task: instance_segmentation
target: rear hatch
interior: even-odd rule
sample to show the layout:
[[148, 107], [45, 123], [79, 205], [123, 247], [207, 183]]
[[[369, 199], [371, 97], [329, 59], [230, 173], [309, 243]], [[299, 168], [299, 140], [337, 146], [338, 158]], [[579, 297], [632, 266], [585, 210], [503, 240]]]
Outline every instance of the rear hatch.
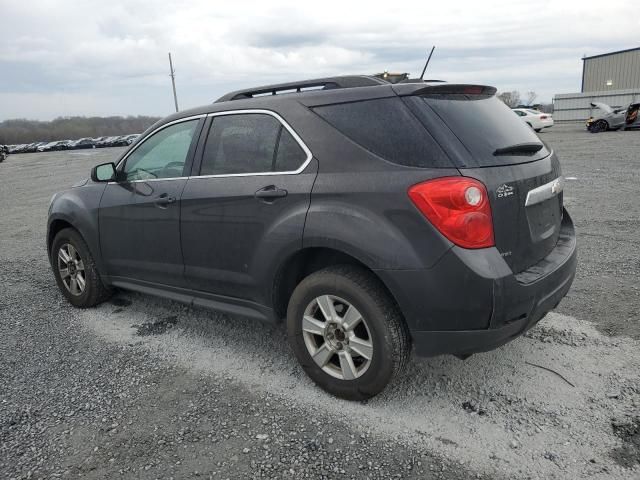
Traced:
[[444, 147], [461, 174], [481, 180], [487, 188], [492, 210], [496, 247], [515, 274], [532, 266], [548, 255], [557, 243], [563, 213], [561, 171], [557, 158], [531, 129], [494, 95], [495, 91], [492, 87], [444, 85], [440, 87], [429, 87], [402, 98], [405, 103], [421, 121], [440, 145]]

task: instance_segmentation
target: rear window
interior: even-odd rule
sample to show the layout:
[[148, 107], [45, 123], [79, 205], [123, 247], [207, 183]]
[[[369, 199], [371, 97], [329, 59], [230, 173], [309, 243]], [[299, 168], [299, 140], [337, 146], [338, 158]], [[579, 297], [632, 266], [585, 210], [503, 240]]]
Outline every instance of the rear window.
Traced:
[[[435, 116], [450, 129], [470, 153], [476, 166], [496, 166], [530, 162], [547, 156], [549, 153], [533, 130], [497, 97], [483, 95], [441, 94], [404, 98], [415, 114], [427, 125], [434, 125]], [[538, 152], [507, 155], [494, 155], [495, 151], [523, 144], [537, 144], [542, 147]]]
[[313, 110], [342, 133], [365, 149], [390, 162], [411, 167], [436, 168], [451, 168], [452, 164], [445, 153], [411, 112], [398, 97], [346, 103], [317, 107]]

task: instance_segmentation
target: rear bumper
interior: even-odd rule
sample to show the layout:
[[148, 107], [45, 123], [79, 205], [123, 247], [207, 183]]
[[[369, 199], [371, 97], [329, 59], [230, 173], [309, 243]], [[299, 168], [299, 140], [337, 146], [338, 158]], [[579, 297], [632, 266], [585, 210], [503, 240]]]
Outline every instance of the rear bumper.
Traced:
[[453, 247], [433, 269], [419, 271], [392, 271], [378, 272], [398, 301], [410, 329], [416, 354], [420, 356], [432, 356], [442, 354], [455, 354], [464, 355], [491, 350], [504, 344], [522, 334], [532, 327], [560, 302], [569, 290], [574, 279], [577, 262], [577, 253], [575, 233], [571, 219], [565, 210], [560, 237], [555, 248], [542, 261], [523, 272], [514, 275], [495, 249], [467, 250]]

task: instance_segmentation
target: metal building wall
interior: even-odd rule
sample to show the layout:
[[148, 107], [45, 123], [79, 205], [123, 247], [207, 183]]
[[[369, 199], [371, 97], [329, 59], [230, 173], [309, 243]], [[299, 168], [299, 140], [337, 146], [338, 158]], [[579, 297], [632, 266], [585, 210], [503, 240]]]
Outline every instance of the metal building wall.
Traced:
[[632, 89], [612, 91], [606, 91], [583, 93], [557, 94], [554, 98], [554, 110], [553, 117], [556, 122], [580, 122], [585, 121], [591, 116], [593, 108], [590, 105], [591, 102], [599, 102], [607, 104], [613, 107], [626, 107], [630, 104], [640, 102], [640, 88]]
[[[582, 92], [614, 91], [628, 89], [640, 89], [640, 48], [639, 48], [584, 58]], [[607, 85], [610, 81], [611, 85]]]

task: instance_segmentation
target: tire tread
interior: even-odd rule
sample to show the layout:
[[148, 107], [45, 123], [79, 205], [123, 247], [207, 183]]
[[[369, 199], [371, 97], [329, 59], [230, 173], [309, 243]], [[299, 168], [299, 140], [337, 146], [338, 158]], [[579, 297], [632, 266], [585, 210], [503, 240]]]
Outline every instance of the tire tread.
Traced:
[[[354, 287], [373, 302], [372, 308], [381, 313], [386, 333], [383, 338], [388, 351], [392, 353], [391, 358], [390, 373], [385, 382], [380, 383], [381, 379], [372, 384], [359, 386], [354, 385], [353, 390], [348, 391], [342, 388], [331, 389], [331, 379], [319, 380], [309, 372], [309, 368], [316, 369], [315, 365], [308, 363], [296, 353], [303, 367], [316, 383], [333, 394], [351, 400], [365, 400], [377, 394], [386, 386], [386, 382], [393, 382], [406, 368], [410, 358], [411, 350], [410, 334], [400, 310], [398, 306], [380, 280], [369, 271], [360, 266], [347, 264], [329, 266], [315, 272], [304, 278], [295, 289], [289, 304], [287, 317], [290, 339], [295, 344], [296, 339], [293, 332], [297, 323], [297, 315], [293, 312], [300, 307], [299, 301], [304, 297], [304, 291], [312, 285], [323, 284], [328, 285], [335, 284], [337, 279]], [[303, 345], [293, 350], [304, 349], [305, 353], [307, 348]], [[340, 296], [340, 291], [336, 291], [336, 295]]]
[[[110, 298], [112, 294], [112, 290], [103, 284], [98, 268], [94, 259], [86, 243], [83, 238], [77, 230], [70, 228], [61, 229], [56, 235], [52, 243], [51, 264], [57, 282], [62, 292], [69, 301], [75, 306], [81, 308], [90, 308], [94, 307]], [[56, 246], [63, 238], [71, 241], [82, 250], [83, 261], [85, 268], [88, 291], [88, 296], [84, 299], [77, 297], [72, 297], [61, 283], [57, 269], [56, 260]]]

